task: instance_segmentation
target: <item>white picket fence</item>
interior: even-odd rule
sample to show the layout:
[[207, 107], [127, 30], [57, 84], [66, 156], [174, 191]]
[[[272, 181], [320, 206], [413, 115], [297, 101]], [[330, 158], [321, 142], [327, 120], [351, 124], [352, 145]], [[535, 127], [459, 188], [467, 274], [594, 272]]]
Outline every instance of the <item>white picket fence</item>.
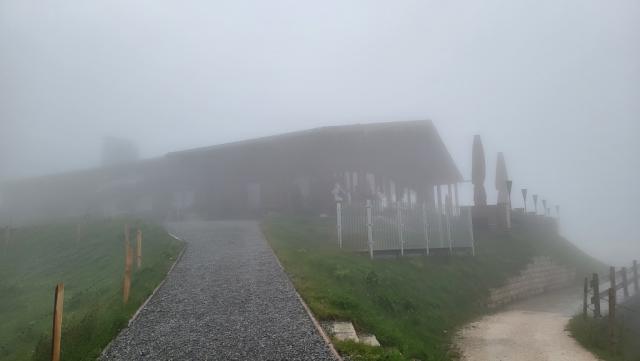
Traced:
[[423, 252], [429, 254], [435, 251], [452, 254], [462, 250], [475, 255], [475, 249], [470, 207], [442, 207], [447, 209], [438, 210], [434, 205], [426, 203], [421, 204], [400, 202], [394, 203], [387, 203], [380, 201], [366, 201], [366, 203], [336, 203], [338, 241], [340, 248], [357, 251], [368, 252], [372, 259], [375, 252], [396, 252], [402, 255], [408, 252]]

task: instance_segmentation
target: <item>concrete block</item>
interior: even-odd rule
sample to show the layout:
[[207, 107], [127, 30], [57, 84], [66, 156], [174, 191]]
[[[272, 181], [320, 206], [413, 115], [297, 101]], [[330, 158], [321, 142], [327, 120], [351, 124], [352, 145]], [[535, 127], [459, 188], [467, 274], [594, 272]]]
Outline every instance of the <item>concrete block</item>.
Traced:
[[359, 337], [359, 342], [369, 346], [379, 347], [381, 345], [380, 344], [375, 336], [376, 335], [362, 334], [357, 336]]
[[350, 340], [356, 342], [360, 342], [352, 322], [330, 322], [327, 327], [327, 330], [330, 334], [332, 336], [338, 340], [343, 341]]

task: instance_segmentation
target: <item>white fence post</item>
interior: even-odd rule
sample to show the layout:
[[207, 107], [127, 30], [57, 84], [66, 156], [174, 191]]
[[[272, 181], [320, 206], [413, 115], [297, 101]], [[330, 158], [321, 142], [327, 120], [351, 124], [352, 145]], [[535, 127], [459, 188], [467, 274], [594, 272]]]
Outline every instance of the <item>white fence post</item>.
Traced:
[[368, 242], [368, 246], [369, 250], [370, 258], [373, 259], [373, 244], [372, 223], [372, 213], [371, 200], [367, 200], [366, 205], [367, 226]]
[[422, 217], [425, 240], [426, 252], [428, 256], [430, 251], [429, 248], [429, 227], [427, 215], [427, 207], [425, 202], [423, 202], [422, 207]]
[[340, 249], [341, 248], [343, 247], [342, 232], [342, 209], [341, 202], [337, 202], [336, 204], [337, 218], [337, 232], [339, 244]]
[[401, 211], [401, 204], [399, 201], [397, 204], [397, 222], [399, 235], [400, 249], [400, 253], [402, 257], [404, 254], [404, 242], [403, 227]]

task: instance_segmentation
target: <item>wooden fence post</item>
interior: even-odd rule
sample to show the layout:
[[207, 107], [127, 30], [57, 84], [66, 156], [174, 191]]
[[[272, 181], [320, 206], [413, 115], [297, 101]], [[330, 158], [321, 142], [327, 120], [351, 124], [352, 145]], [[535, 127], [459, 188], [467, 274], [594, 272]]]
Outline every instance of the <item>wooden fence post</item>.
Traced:
[[634, 260], [633, 263], [633, 268], [634, 284], [634, 288], [635, 294], [638, 294], [640, 292], [639, 288], [638, 269], [638, 265], [637, 260]]
[[51, 361], [60, 361], [61, 343], [61, 331], [63, 311], [64, 291], [64, 283], [58, 283], [55, 290], [54, 303], [53, 317], [52, 338], [52, 342]]
[[125, 257], [124, 282], [123, 280], [123, 303], [127, 305], [129, 298], [131, 285], [132, 251], [131, 247], [128, 243], [126, 246]]
[[583, 318], [585, 319], [587, 318], [588, 308], [588, 296], [589, 292], [588, 281], [588, 277], [585, 277], [584, 281], [584, 285], [583, 304]]
[[615, 353], [616, 340], [615, 339], [615, 328], [616, 306], [616, 290], [614, 286], [609, 289], [609, 296], [608, 294], [609, 302], [609, 308], [608, 319], [609, 333], [611, 352]]
[[616, 287], [616, 276], [615, 267], [611, 266], [610, 269], [609, 275], [610, 287], [614, 288], [615, 291]]
[[370, 257], [370, 259], [373, 259], [373, 243], [372, 222], [372, 211], [371, 200], [367, 200], [366, 203], [366, 214], [367, 232], [368, 246]]
[[137, 229], [136, 246], [136, 253], [137, 267], [138, 271], [141, 267], [142, 257], [142, 246], [143, 234], [141, 229]]
[[342, 230], [342, 207], [341, 202], [337, 202], [336, 204], [337, 222], [337, 231], [339, 246], [341, 248], [343, 247]]
[[10, 242], [11, 234], [11, 230], [10, 226], [5, 226], [4, 239], [5, 237], [5, 246], [8, 246]]
[[591, 286], [593, 291], [592, 303], [594, 306], [594, 318], [598, 318], [601, 316], [600, 307], [599, 277], [597, 273], [593, 273]]

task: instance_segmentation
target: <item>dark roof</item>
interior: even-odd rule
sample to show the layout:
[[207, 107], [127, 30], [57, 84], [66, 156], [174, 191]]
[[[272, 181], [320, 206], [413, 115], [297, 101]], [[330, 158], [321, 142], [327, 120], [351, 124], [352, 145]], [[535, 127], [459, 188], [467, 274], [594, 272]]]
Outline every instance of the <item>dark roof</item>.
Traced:
[[337, 126], [330, 126], [235, 142], [171, 153], [166, 156], [170, 159], [181, 161], [207, 161], [210, 167], [223, 167], [227, 170], [241, 172], [260, 171], [297, 172], [308, 173], [345, 170], [365, 171], [384, 176], [405, 178], [400, 180], [412, 183], [439, 184], [453, 183], [462, 181], [462, 177], [432, 122], [428, 120], [423, 120]]
[[357, 171], [370, 172], [414, 184], [444, 184], [462, 181], [462, 177], [432, 122], [427, 120], [331, 126], [264, 137], [169, 153], [164, 157], [104, 168], [89, 169], [5, 182], [6, 187], [50, 187], [55, 184], [74, 187], [87, 182], [103, 182], [109, 179], [140, 173], [154, 174], [164, 169], [166, 161], [187, 164], [191, 162], [204, 162], [217, 171], [222, 170], [229, 174], [269, 172], [290, 173], [294, 175], [315, 174], [330, 171]]

